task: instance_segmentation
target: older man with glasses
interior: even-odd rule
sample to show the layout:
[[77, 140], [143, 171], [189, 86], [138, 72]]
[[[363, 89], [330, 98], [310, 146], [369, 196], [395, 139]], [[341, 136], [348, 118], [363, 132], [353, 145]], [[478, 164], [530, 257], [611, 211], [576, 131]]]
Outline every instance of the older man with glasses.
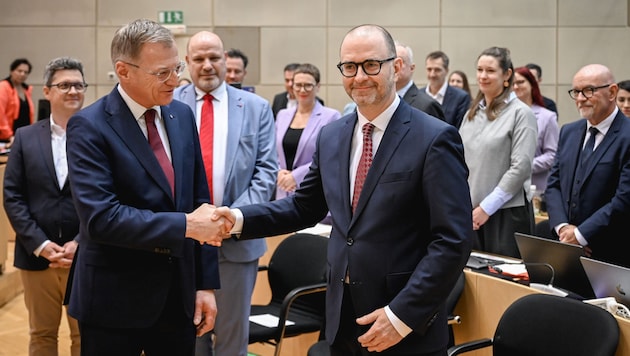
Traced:
[[621, 242], [618, 231], [630, 231], [630, 144], [630, 122], [616, 106], [616, 97], [618, 87], [611, 71], [601, 64], [590, 64], [580, 69], [574, 76], [569, 95], [575, 102], [581, 118], [574, 122], [563, 125], [560, 131], [558, 150], [545, 193], [550, 225], [560, 241], [584, 246], [587, 253], [593, 258], [620, 265], [630, 267], [630, 261], [627, 252], [619, 247]]
[[[212, 330], [217, 311], [214, 290], [219, 288], [218, 258], [216, 249], [202, 248], [189, 237], [198, 237], [209, 231], [207, 224], [198, 223], [199, 211], [193, 210], [210, 199], [193, 113], [185, 104], [173, 100], [173, 93], [184, 66], [179, 57], [174, 38], [169, 30], [151, 20], [137, 19], [116, 30], [111, 47], [111, 62], [120, 81], [112, 91], [70, 118], [67, 131], [69, 179], [81, 227], [80, 240], [81, 251], [77, 254], [70, 292], [69, 313], [78, 319], [81, 332], [81, 355], [173, 355], [190, 356], [194, 354], [195, 336]], [[79, 88], [75, 84], [70, 93]]]

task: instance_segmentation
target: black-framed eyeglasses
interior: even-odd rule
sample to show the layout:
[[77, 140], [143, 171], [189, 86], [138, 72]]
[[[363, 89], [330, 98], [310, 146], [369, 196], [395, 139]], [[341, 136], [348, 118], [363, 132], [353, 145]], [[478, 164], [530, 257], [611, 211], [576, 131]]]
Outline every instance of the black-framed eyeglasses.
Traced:
[[382, 64], [394, 60], [396, 56], [382, 60], [370, 59], [364, 61], [360, 63], [352, 62], [340, 62], [337, 66], [343, 76], [348, 78], [357, 76], [359, 66], [362, 68], [364, 73], [371, 76], [377, 75], [381, 72]]
[[122, 62], [142, 70], [143, 71], [148, 74], [153, 75], [157, 77], [158, 81], [162, 82], [166, 82], [171, 76], [174, 71], [178, 78], [183, 72], [187, 64], [183, 61], [180, 61], [175, 68], [169, 69], [162, 69], [156, 72], [146, 70], [135, 64], [129, 62], [121, 61]]
[[612, 83], [608, 84], [595, 87], [587, 87], [582, 89], [582, 90], [575, 89], [571, 89], [567, 92], [573, 100], [577, 100], [579, 96], [580, 93], [587, 99], [591, 98], [598, 89], [606, 88], [612, 85]]
[[77, 92], [81, 93], [85, 92], [87, 89], [88, 85], [87, 83], [77, 82], [63, 82], [55, 84], [50, 84], [49, 87], [57, 87], [59, 91], [63, 93], [67, 93], [74, 87]]
[[295, 91], [299, 91], [303, 89], [307, 92], [310, 92], [315, 88], [316, 84], [308, 83], [295, 83], [292, 85], [292, 89]]

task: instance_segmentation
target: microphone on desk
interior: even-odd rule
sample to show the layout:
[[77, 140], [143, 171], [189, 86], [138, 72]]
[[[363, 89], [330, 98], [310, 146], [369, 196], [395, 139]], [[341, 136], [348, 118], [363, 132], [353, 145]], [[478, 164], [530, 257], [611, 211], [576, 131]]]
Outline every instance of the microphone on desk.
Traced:
[[[526, 266], [544, 266], [550, 269], [551, 273], [551, 277], [547, 285], [540, 283], [530, 283], [529, 286], [534, 289], [547, 293], [563, 297], [567, 297], [568, 293], [560, 289], [553, 286], [555, 275], [555, 271], [552, 265], [548, 263], [522, 263]], [[499, 267], [493, 266], [493, 269], [500, 274], [504, 273]]]

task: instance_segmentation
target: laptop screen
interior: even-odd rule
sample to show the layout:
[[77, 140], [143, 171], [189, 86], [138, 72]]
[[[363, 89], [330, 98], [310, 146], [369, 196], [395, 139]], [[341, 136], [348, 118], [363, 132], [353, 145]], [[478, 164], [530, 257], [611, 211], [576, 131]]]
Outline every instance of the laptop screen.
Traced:
[[[515, 233], [515, 237], [518, 248], [529, 275], [530, 283], [537, 283], [548, 284], [553, 280], [552, 285], [574, 293], [586, 299], [594, 298], [594, 294], [587, 276], [580, 261], [580, 257], [584, 255], [583, 247], [578, 245], [565, 243], [555, 240], [547, 239], [521, 233]], [[553, 272], [547, 265], [548, 264], [553, 268]]]
[[585, 257], [581, 257], [581, 262], [597, 298], [614, 297], [618, 303], [624, 304], [625, 306], [630, 307], [630, 269], [620, 266], [592, 259]]

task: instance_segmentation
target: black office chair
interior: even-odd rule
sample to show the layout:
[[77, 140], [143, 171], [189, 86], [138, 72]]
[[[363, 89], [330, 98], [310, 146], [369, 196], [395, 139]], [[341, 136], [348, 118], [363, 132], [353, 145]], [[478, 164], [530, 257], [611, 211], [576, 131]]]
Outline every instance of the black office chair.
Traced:
[[[454, 287], [447, 298], [446, 303], [446, 307], [449, 314], [448, 318], [449, 332], [449, 346], [454, 345], [454, 336], [452, 326], [461, 323], [461, 319], [459, 315], [454, 315], [454, 310], [465, 287], [465, 273], [462, 271]], [[330, 356], [330, 351], [329, 346], [326, 340], [320, 340], [308, 348], [307, 356]]]
[[[260, 342], [275, 345], [275, 356], [280, 355], [282, 340], [287, 337], [297, 336], [304, 333], [319, 332], [323, 326], [325, 311], [325, 298], [327, 271], [327, 254], [328, 238], [323, 236], [304, 233], [297, 233], [288, 237], [279, 244], [272, 255], [268, 266], [262, 266], [258, 269], [267, 271], [271, 294], [271, 301], [266, 305], [252, 305], [250, 316], [269, 314], [278, 317], [278, 324], [274, 327], [267, 327], [250, 321], [249, 344]], [[290, 325], [285, 325], [286, 320], [295, 323]]]
[[532, 294], [520, 298], [510, 305], [503, 314], [500, 319], [492, 339], [481, 339], [453, 346], [448, 351], [448, 355], [452, 356], [487, 347], [492, 347], [494, 356], [539, 356], [560, 355], [583, 356], [599, 356], [614, 355], [619, 341], [619, 328], [616, 319], [607, 311], [598, 307], [570, 298], [565, 298], [547, 294]]

